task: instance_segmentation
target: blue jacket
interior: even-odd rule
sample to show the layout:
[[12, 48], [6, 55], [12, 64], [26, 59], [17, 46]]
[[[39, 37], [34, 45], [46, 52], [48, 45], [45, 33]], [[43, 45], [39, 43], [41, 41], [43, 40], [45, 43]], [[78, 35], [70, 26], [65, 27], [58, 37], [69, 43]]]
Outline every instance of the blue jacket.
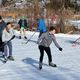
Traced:
[[37, 30], [38, 30], [44, 33], [44, 32], [48, 31], [46, 29], [46, 26], [44, 21], [41, 17], [38, 21], [38, 25]]

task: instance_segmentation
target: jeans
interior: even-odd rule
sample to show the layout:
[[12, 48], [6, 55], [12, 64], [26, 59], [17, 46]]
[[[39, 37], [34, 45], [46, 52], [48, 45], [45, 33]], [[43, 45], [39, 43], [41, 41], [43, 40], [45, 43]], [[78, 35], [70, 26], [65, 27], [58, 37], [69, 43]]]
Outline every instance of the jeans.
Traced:
[[8, 50], [9, 52], [9, 56], [12, 56], [12, 42], [8, 42], [4, 47], [4, 54], [7, 58], [8, 54]]

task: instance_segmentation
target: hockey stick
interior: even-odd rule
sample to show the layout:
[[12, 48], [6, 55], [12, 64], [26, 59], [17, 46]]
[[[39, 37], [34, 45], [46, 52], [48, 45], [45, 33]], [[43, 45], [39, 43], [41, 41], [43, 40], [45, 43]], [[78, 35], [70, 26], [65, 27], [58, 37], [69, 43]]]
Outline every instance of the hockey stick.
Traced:
[[73, 42], [72, 46], [75, 47], [77, 43], [77, 42], [80, 38], [80, 37], [78, 38]]
[[27, 42], [24, 43], [27, 44], [29, 42], [36, 32], [34, 32], [31, 36], [27, 41]]
[[[31, 42], [37, 44], [37, 41], [33, 40], [29, 40], [29, 42]], [[22, 44], [26, 44], [26, 42], [22, 42]], [[27, 41], [28, 41], [28, 40], [27, 39]]]
[[4, 47], [5, 45], [13, 39], [15, 38], [15, 35], [13, 35], [11, 39], [5, 43], [4, 42], [0, 48]]

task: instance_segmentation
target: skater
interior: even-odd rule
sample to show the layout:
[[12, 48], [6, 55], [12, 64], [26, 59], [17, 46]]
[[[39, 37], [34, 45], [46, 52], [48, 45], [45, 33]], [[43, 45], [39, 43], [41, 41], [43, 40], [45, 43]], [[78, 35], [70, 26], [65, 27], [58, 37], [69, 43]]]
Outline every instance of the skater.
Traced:
[[0, 52], [4, 53], [2, 52], [4, 52], [4, 48], [1, 46], [5, 43], [2, 42], [2, 38], [0, 38]]
[[[4, 45], [4, 57], [5, 61], [10, 60], [14, 61], [14, 59], [12, 55], [12, 42], [10, 41], [9, 40], [14, 36], [14, 31], [12, 27], [12, 25], [9, 21], [6, 25], [6, 26], [3, 31], [2, 36], [2, 40], [6, 45]], [[9, 54], [8, 56], [8, 52], [9, 50]], [[8, 44], [7, 41], [9, 41]], [[6, 43], [7, 43], [7, 44], [6, 44]]]
[[20, 27], [20, 34], [19, 39], [21, 39], [22, 32], [24, 34], [24, 38], [27, 39], [26, 34], [27, 22], [27, 20], [23, 17], [25, 16], [22, 16], [18, 23]]
[[45, 23], [43, 18], [39, 15], [38, 16], [38, 24], [37, 31], [39, 31], [40, 32], [39, 37], [43, 34], [41, 33], [45, 33], [47, 31]]
[[44, 33], [39, 37], [38, 42], [38, 46], [40, 53], [39, 65], [39, 69], [42, 69], [42, 65], [43, 61], [44, 51], [47, 53], [49, 61], [48, 60], [49, 66], [56, 67], [56, 64], [52, 63], [52, 57], [50, 47], [49, 47], [52, 42], [53, 41], [57, 48], [61, 51], [62, 51], [62, 49], [57, 42], [55, 36], [54, 37], [55, 29], [52, 25], [49, 30], [49, 32]]

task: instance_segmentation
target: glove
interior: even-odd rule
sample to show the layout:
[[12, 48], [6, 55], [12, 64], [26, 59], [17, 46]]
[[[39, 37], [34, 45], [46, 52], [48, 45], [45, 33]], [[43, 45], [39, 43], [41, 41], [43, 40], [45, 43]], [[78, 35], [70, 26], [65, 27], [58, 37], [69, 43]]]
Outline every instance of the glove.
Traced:
[[62, 51], [62, 48], [60, 46], [59, 50]]

